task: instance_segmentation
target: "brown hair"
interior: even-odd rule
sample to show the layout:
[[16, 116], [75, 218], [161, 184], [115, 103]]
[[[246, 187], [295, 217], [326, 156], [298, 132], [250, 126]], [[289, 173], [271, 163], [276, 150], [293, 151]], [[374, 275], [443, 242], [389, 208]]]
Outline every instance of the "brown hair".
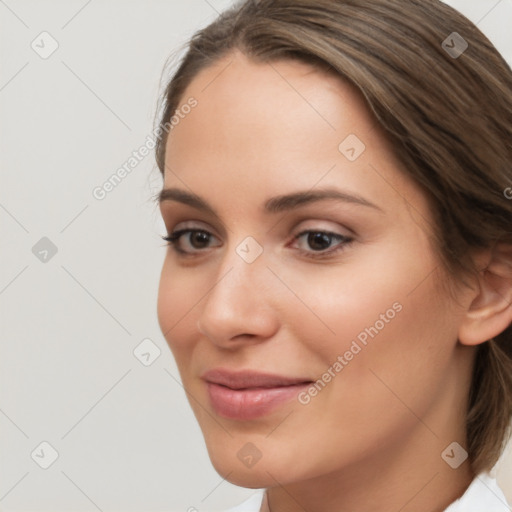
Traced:
[[[186, 53], [163, 94], [156, 151], [157, 164], [163, 176], [169, 120], [177, 110], [184, 92], [197, 73], [237, 49], [256, 62], [269, 62], [282, 59], [296, 59], [333, 72], [358, 88], [386, 134], [390, 137], [395, 152], [407, 173], [430, 197], [436, 222], [435, 241], [444, 268], [463, 282], [465, 276], [477, 272], [471, 257], [472, 250], [492, 247], [498, 242], [512, 243], [512, 200], [507, 199], [505, 192], [512, 184], [512, 71], [500, 54], [475, 25], [457, 11], [437, 0], [248, 0], [238, 3], [192, 37]], [[480, 345], [477, 350], [468, 400], [466, 426], [469, 458], [474, 474], [491, 469], [499, 458], [511, 433], [512, 401], [512, 329], [510, 325], [500, 335]], [[468, 46], [461, 55], [450, 52], [450, 48], [463, 50], [466, 42]]]

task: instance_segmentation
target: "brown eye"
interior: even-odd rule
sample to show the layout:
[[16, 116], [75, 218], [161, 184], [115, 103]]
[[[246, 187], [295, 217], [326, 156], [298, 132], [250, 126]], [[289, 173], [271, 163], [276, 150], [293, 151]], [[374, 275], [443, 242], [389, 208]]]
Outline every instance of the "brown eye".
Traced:
[[[200, 250], [208, 247], [208, 243], [213, 236], [212, 234], [204, 230], [192, 229], [183, 229], [174, 232], [167, 236], [162, 236], [162, 238], [168, 242], [177, 252], [185, 254], [189, 253], [193, 254], [195, 250]], [[184, 235], [189, 235], [184, 239], [188, 241], [188, 247], [194, 249], [191, 251], [186, 248], [184, 249], [180, 244]]]
[[[304, 237], [304, 239], [309, 250], [305, 249], [300, 249], [300, 251], [309, 257], [315, 258], [326, 257], [341, 250], [344, 250], [354, 239], [337, 233], [324, 231], [306, 230], [297, 235], [294, 240], [298, 240]], [[339, 242], [333, 249], [329, 249], [334, 239]]]

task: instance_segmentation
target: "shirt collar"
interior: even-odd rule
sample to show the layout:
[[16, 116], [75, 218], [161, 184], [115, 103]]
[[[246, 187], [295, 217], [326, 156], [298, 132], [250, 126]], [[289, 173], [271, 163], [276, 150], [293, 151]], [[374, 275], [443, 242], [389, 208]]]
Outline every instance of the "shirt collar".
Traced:
[[489, 472], [483, 472], [475, 477], [462, 496], [451, 504], [444, 512], [510, 512], [510, 508], [504, 495], [495, 478], [491, 476]]

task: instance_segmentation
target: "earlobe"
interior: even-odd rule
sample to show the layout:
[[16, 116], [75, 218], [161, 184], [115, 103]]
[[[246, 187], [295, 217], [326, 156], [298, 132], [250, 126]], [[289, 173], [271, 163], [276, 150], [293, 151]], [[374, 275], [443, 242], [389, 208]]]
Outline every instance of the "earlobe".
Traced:
[[512, 244], [499, 244], [494, 247], [489, 256], [487, 265], [480, 271], [478, 279], [478, 291], [467, 310], [459, 327], [459, 341], [466, 345], [476, 345], [489, 340], [497, 336], [512, 324]]

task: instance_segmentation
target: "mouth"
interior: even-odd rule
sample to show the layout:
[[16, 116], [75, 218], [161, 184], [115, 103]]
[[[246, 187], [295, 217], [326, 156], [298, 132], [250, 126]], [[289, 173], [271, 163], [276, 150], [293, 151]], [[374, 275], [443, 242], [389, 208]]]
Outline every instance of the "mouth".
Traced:
[[231, 419], [246, 420], [255, 419], [270, 413], [280, 406], [293, 399], [302, 391], [312, 384], [312, 379], [288, 377], [274, 374], [261, 373], [249, 370], [236, 372], [232, 372], [224, 369], [213, 369], [201, 376], [206, 382], [208, 393], [212, 407], [218, 415]]

